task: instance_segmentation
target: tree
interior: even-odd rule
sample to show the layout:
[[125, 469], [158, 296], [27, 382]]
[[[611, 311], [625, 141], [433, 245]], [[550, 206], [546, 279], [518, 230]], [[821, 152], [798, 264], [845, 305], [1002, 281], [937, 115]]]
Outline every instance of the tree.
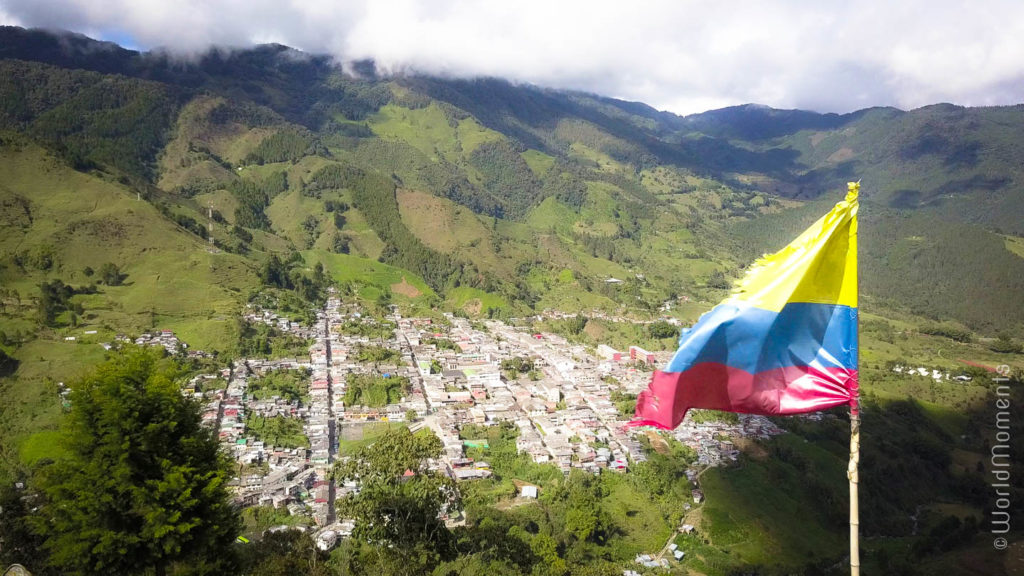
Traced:
[[[19, 360], [8, 355], [6, 351], [0, 348], [0, 377], [10, 376], [16, 372], [19, 365]], [[1, 339], [6, 339], [6, 333], [0, 340]]]
[[652, 338], [660, 339], [664, 338], [673, 337], [677, 335], [680, 329], [665, 321], [658, 321], [647, 325], [648, 332]]
[[385, 314], [390, 311], [390, 307], [392, 302], [392, 295], [390, 289], [384, 289], [378, 296], [375, 302], [375, 309], [381, 314]]
[[332, 242], [332, 252], [340, 254], [348, 254], [350, 251], [350, 242], [348, 237], [340, 233], [335, 233]]
[[301, 226], [307, 236], [307, 247], [312, 247], [316, 240], [320, 234], [320, 222], [314, 215], [309, 215], [302, 221]]
[[714, 270], [707, 280], [707, 286], [711, 288], [722, 289], [728, 289], [731, 285], [730, 283], [721, 270]]
[[1002, 332], [994, 342], [989, 345], [989, 349], [998, 353], [1020, 353], [1022, 349], [1021, 345], [1014, 342], [1009, 333]]
[[260, 277], [264, 285], [278, 287], [284, 289], [289, 289], [293, 287], [291, 280], [288, 274], [288, 266], [275, 254], [271, 254], [260, 270]]
[[314, 267], [313, 283], [319, 286], [327, 286], [330, 282], [325, 273], [323, 264], [321, 262], [317, 262]]
[[111, 262], [107, 262], [101, 266], [98, 272], [103, 283], [109, 286], [117, 286], [121, 284], [124, 278], [117, 265]]
[[71, 387], [71, 410], [61, 429], [61, 443], [67, 454], [39, 471], [35, 480], [43, 499], [35, 525], [53, 564], [71, 574], [102, 573], [140, 573], [149, 569], [162, 576], [170, 564], [183, 560], [223, 559], [241, 526], [231, 506], [226, 484], [230, 477], [228, 461], [220, 451], [215, 431], [202, 426], [198, 404], [182, 396], [178, 379], [182, 375], [181, 366], [158, 349], [129, 347]]
[[451, 555], [453, 548], [452, 536], [440, 517], [443, 512], [458, 507], [459, 494], [454, 482], [444, 474], [428, 468], [427, 459], [440, 457], [442, 444], [435, 434], [414, 435], [404, 427], [387, 432], [372, 445], [355, 450], [347, 460], [336, 464], [333, 475], [337, 481], [356, 480], [360, 486], [360, 493], [348, 496], [339, 503], [339, 516], [352, 518], [357, 522], [353, 537], [372, 544], [381, 556], [377, 561], [397, 560], [392, 568], [408, 574], [422, 573]]
[[58, 279], [50, 282], [44, 282], [40, 284], [40, 290], [41, 294], [38, 303], [38, 318], [40, 323], [48, 326], [53, 324], [57, 315], [68, 309], [71, 297], [75, 294], [75, 290], [70, 286], [64, 284]]
[[571, 335], [578, 335], [583, 331], [588, 321], [587, 317], [579, 313], [577, 316], [566, 321], [566, 328]]
[[501, 362], [501, 369], [514, 372], [529, 372], [534, 369], [534, 365], [531, 359], [523, 357], [512, 357]]

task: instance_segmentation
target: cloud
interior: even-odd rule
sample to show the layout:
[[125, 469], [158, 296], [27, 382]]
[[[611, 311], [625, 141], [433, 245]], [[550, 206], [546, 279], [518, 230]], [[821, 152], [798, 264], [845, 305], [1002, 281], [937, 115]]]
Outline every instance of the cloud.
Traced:
[[17, 19], [7, 11], [6, 11], [2, 5], [0, 5], [0, 25], [9, 26], [20, 26], [22, 25], [21, 21]]
[[352, 0], [341, 3], [318, 0], [109, 0], [0, 0], [0, 21], [75, 31], [106, 39], [130, 38], [141, 48], [163, 47], [182, 53], [194, 53], [215, 45], [240, 46], [273, 41], [311, 52], [328, 53], [343, 61], [372, 58], [383, 71], [414, 71], [461, 76], [496, 76], [558, 88], [580, 89], [646, 103], [682, 114], [745, 102], [841, 112], [880, 104], [911, 108], [942, 101], [972, 106], [1021, 102], [1024, 75], [1024, 3], [1012, 0], [965, 3], [948, 0], [906, 0], [896, 3], [863, 0], [835, 1], [722, 2], [711, 0], [617, 2], [592, 0], [525, 0], [504, 3], [484, 0]]

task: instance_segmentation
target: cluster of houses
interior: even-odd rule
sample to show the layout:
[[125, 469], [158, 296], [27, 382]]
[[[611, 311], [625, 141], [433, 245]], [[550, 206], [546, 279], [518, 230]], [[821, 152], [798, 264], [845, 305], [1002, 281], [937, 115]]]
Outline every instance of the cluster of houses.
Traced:
[[[534, 318], [539, 321], [547, 319], [554, 320], [561, 320], [573, 318], [581, 314], [589, 319], [599, 319], [608, 322], [634, 324], [648, 324], [656, 322], [666, 322], [675, 326], [681, 326], [680, 320], [672, 316], [666, 315], [654, 320], [645, 320], [623, 316], [618, 314], [609, 313], [599, 309], [593, 309], [588, 311], [571, 313], [552, 309], [545, 309]], [[663, 303], [658, 309], [663, 312], [669, 312], [672, 308], [673, 301], [669, 300]], [[689, 302], [689, 296], [680, 296], [678, 301]], [[609, 279], [614, 284], [622, 281], [615, 279]]]
[[[180, 341], [172, 330], [164, 329], [159, 331], [151, 333], [144, 333], [133, 339], [123, 334], [118, 334], [115, 338], [115, 343], [132, 343], [142, 346], [157, 346], [162, 347], [170, 354], [178, 354], [185, 351], [189, 358], [197, 358], [212, 357], [209, 353], [199, 350], [188, 350], [188, 344]], [[107, 349], [111, 349], [113, 344], [104, 343], [100, 345]]]
[[[190, 382], [185, 391], [203, 402], [203, 423], [218, 430], [219, 438], [238, 466], [234, 487], [236, 503], [243, 506], [270, 506], [288, 509], [291, 514], [311, 516], [318, 525], [327, 524], [330, 514], [329, 501], [331, 494], [328, 478], [333, 432], [330, 397], [323, 394], [321, 382], [326, 378], [326, 358], [317, 357], [315, 351], [322, 348], [326, 332], [322, 322], [312, 328], [299, 325], [266, 311], [252, 309], [245, 317], [251, 321], [262, 321], [304, 338], [317, 339], [309, 360], [293, 358], [268, 359], [250, 358], [236, 361], [233, 368], [198, 376]], [[287, 418], [300, 421], [309, 446], [275, 446], [255, 437], [246, 427], [248, 417]], [[283, 370], [297, 371], [298, 375], [309, 380], [309, 402], [274, 395], [250, 394], [250, 384], [272, 372]]]
[[[669, 568], [669, 561], [664, 558], [654, 558], [648, 554], [640, 554], [635, 557], [635, 563], [640, 564], [646, 568]], [[637, 574], [636, 572], [628, 571], [634, 573], [632, 574]], [[627, 571], [623, 571], [625, 575]]]
[[312, 339], [316, 337], [318, 328], [317, 326], [307, 326], [278, 314], [274, 311], [249, 303], [243, 316], [247, 322], [265, 324], [304, 339]]
[[766, 417], [757, 415], [740, 414], [737, 423], [731, 423], [720, 421], [711, 421], [699, 423], [688, 421], [673, 432], [675, 439], [696, 451], [698, 458], [697, 464], [701, 466], [720, 466], [725, 460], [736, 461], [740, 452], [729, 438], [752, 438], [763, 440], [781, 434], [782, 430]]
[[952, 380], [962, 382], [969, 382], [972, 380], [971, 376], [965, 375], [958, 375], [952, 376], [947, 372], [943, 372], [935, 368], [929, 369], [923, 366], [915, 368], [897, 364], [891, 369], [895, 373], [930, 378], [935, 381], [947, 381]]
[[301, 419], [308, 422], [312, 409], [298, 401], [274, 396], [257, 400], [248, 394], [249, 383], [272, 370], [309, 370], [308, 366], [291, 361], [264, 361], [250, 360], [237, 363], [234, 369], [222, 375], [228, 379], [228, 385], [223, 389], [197, 391], [205, 400], [203, 421], [218, 429], [219, 438], [238, 464], [238, 475], [235, 484], [236, 501], [242, 506], [259, 505], [287, 508], [292, 514], [307, 514], [315, 499], [317, 489], [326, 477], [326, 470], [319, 470], [309, 467], [310, 453], [306, 447], [274, 446], [252, 436], [246, 429], [246, 416], [273, 418], [280, 417]]
[[[411, 377], [421, 384], [435, 433], [442, 439], [447, 465], [457, 480], [487, 476], [484, 466], [467, 471], [463, 464], [465, 442], [459, 432], [465, 424], [489, 425], [505, 421], [512, 422], [518, 428], [517, 449], [539, 463], [553, 463], [564, 471], [576, 467], [593, 472], [626, 470], [630, 464], [647, 460], [636, 430], [623, 427], [625, 420], [611, 399], [611, 386], [604, 380], [608, 376], [626, 392], [638, 392], [648, 385], [649, 373], [638, 368], [626, 358], [649, 364], [665, 361], [671, 353], [652, 353], [633, 345], [625, 355], [603, 345], [596, 356], [556, 335], [528, 334], [497, 321], [475, 326], [463, 318], [447, 317], [449, 327], [446, 332], [426, 319], [398, 319], [398, 338], [404, 357], [410, 359], [418, 371]], [[715, 422], [682, 425], [676, 438], [697, 451], [700, 464], [713, 466], [737, 457], [738, 451], [727, 438], [737, 436], [769, 437], [780, 432], [767, 418], [743, 415], [738, 424]], [[514, 358], [526, 360], [535, 369], [528, 375], [502, 373], [502, 362]], [[415, 404], [400, 407], [423, 413], [418, 396]], [[437, 347], [438, 338], [455, 344]]]
[[[520, 431], [516, 447], [539, 463], [553, 463], [565, 471], [577, 467], [596, 472], [600, 469], [625, 470], [630, 462], [644, 461], [646, 457], [639, 443], [623, 430], [618, 411], [608, 396], [608, 385], [599, 378], [598, 362], [582, 347], [573, 346], [557, 336], [528, 334], [511, 328], [500, 322], [489, 322], [482, 331], [463, 318], [448, 317], [449, 329], [444, 333], [423, 320], [399, 320], [400, 340], [410, 343], [413, 358], [429, 409], [438, 416], [433, 419], [435, 431], [444, 443], [446, 457], [455, 462], [462, 457], [463, 443], [458, 432], [463, 424], [489, 425], [505, 421], [514, 423]], [[520, 358], [534, 368], [529, 374], [510, 375], [501, 371], [502, 361]], [[484, 472], [463, 471], [455, 475], [458, 479], [485, 476]], [[437, 338], [454, 344], [438, 348]]]
[[[283, 507], [293, 514], [310, 516], [318, 527], [318, 545], [352, 533], [351, 521], [334, 517], [334, 500], [359, 489], [354, 481], [335, 487], [328, 478], [331, 466], [339, 456], [339, 438], [350, 428], [370, 422], [402, 422], [414, 416], [413, 430], [427, 426], [443, 441], [442, 457], [431, 464], [457, 481], [470, 481], [491, 476], [489, 463], [466, 457], [466, 447], [487, 448], [486, 441], [465, 439], [465, 426], [510, 423], [518, 430], [516, 449], [538, 463], [551, 463], [567, 473], [574, 467], [595, 473], [627, 471], [630, 465], [648, 459], [639, 439], [644, 432], [624, 426], [630, 415], [619, 414], [612, 392], [635, 393], [646, 387], [651, 373], [640, 365], [665, 362], [672, 353], [652, 353], [635, 346], [622, 353], [603, 344], [594, 353], [553, 334], [531, 334], [497, 321], [477, 323], [449, 315], [443, 321], [390, 315], [393, 331], [352, 329], [353, 325], [372, 325], [376, 322], [331, 297], [312, 328], [299, 325], [268, 311], [250, 308], [245, 317], [312, 340], [308, 359], [241, 359], [232, 368], [194, 378], [185, 391], [204, 403], [203, 422], [215, 429], [239, 466], [234, 486], [238, 504]], [[735, 425], [722, 422], [686, 423], [674, 432], [676, 439], [697, 451], [700, 465], [714, 466], [738, 456], [731, 437], [766, 438], [780, 432], [767, 418], [743, 415]], [[346, 382], [352, 374], [407, 379], [410, 385], [400, 401], [376, 407], [345, 404]], [[299, 419], [309, 446], [272, 447], [246, 429], [247, 417]], [[298, 370], [309, 384], [302, 400], [250, 393], [250, 384], [275, 370]], [[175, 353], [183, 345], [168, 331], [141, 336], [139, 344], [160, 345]], [[386, 363], [360, 362], [360, 349], [370, 346], [396, 352]], [[501, 369], [504, 361], [517, 359], [532, 368], [520, 373]], [[537, 497], [537, 486], [517, 486], [524, 498]], [[686, 472], [698, 489], [695, 469]], [[697, 489], [693, 495], [696, 503], [703, 497]]]
[[316, 526], [326, 526], [332, 522], [334, 514], [333, 505], [335, 494], [335, 487], [329, 479], [331, 466], [337, 453], [338, 446], [335, 413], [335, 406], [341, 406], [342, 386], [332, 386], [340, 378], [334, 362], [335, 354], [340, 359], [347, 357], [347, 351], [335, 346], [330, 333], [330, 320], [340, 307], [340, 302], [335, 296], [328, 300], [324, 311], [318, 312], [318, 321], [313, 336], [316, 340], [310, 349], [311, 378], [309, 387], [310, 405], [304, 431], [310, 443], [309, 463], [314, 471], [312, 513]]

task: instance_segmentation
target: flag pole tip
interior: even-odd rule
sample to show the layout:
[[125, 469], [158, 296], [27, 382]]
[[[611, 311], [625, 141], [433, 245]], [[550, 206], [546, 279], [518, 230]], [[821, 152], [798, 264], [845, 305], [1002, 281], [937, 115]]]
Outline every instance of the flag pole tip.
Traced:
[[848, 193], [846, 197], [846, 201], [851, 201], [857, 199], [859, 195], [860, 184], [860, 180], [854, 182], [848, 182]]

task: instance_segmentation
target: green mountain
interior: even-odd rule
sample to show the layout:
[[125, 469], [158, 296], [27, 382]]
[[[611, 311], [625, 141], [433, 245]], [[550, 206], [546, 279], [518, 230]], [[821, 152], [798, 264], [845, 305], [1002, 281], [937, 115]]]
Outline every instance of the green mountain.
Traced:
[[[1022, 326], [1024, 313], [1013, 301], [1024, 286], [1024, 262], [1005, 245], [1023, 233], [1024, 197], [1017, 186], [1022, 107], [967, 109], [942, 104], [909, 112], [877, 108], [843, 115], [742, 106], [682, 118], [643, 105], [583, 94], [516, 85], [496, 79], [455, 80], [420, 77], [376, 78], [367, 64], [361, 79], [344, 75], [328, 61], [273, 44], [243, 51], [213, 51], [191, 62], [178, 62], [166, 55], [134, 52], [81, 37], [4, 27], [1, 127], [29, 138], [80, 171], [102, 173], [144, 193], [151, 202], [168, 206], [197, 233], [212, 203], [228, 225], [259, 230], [299, 250], [348, 243], [354, 254], [410, 269], [444, 297], [452, 288], [469, 288], [500, 295], [504, 310], [522, 312], [514, 304], [562, 307], [655, 306], [673, 294], [701, 298], [750, 258], [732, 231], [757, 227], [766, 214], [777, 243], [746, 233], [755, 252], [773, 247], [803, 223], [787, 213], [801, 201], [831, 201], [849, 178], [864, 179], [867, 222], [865, 244], [865, 297], [881, 306], [958, 321], [987, 332]], [[273, 172], [284, 172], [290, 187], [252, 196], [244, 187], [264, 180]], [[416, 222], [417, 213], [391, 198], [427, 200], [446, 217]], [[962, 309], [981, 268], [993, 270], [984, 286], [989, 296]], [[613, 292], [601, 285], [608, 276], [634, 279], [638, 273], [645, 279]], [[214, 238], [226, 248], [252, 249], [215, 225]], [[575, 287], [567, 291], [542, 280], [570, 270]], [[922, 299], [920, 285], [940, 285], [949, 297]], [[351, 214], [325, 218], [327, 201], [343, 202]], [[375, 180], [360, 198], [353, 198], [352, 178]], [[963, 237], [971, 238], [971, 250], [945, 250]], [[903, 234], [897, 220], [927, 234]], [[887, 248], [895, 242], [907, 244], [895, 257]], [[928, 262], [909, 275], [909, 261]], [[560, 291], [583, 295], [565, 303]]]
[[[865, 491], [882, 504], [865, 513], [868, 532], [882, 537], [904, 534], [914, 508], [935, 505], [932, 519], [985, 509], [981, 462], [991, 391], [985, 384], [939, 385], [893, 375], [893, 363], [963, 370], [959, 360], [1024, 367], [1022, 355], [995, 351], [992, 337], [1001, 332], [1012, 347], [1024, 329], [1024, 190], [1021, 186], [1024, 107], [965, 108], [942, 104], [911, 111], [871, 109], [843, 115], [743, 106], [682, 117], [641, 104], [484, 78], [378, 77], [371, 63], [355, 63], [356, 75], [345, 74], [329, 59], [270, 44], [246, 50], [214, 50], [190, 60], [128, 50], [82, 36], [0, 27], [0, 339], [1, 461], [10, 467], [29, 466], [46, 454], [46, 433], [61, 416], [58, 384], [75, 378], [104, 357], [99, 343], [153, 329], [173, 329], [187, 344], [228, 358], [252, 351], [259, 336], [237, 318], [251, 299], [273, 298], [281, 309], [299, 315], [324, 285], [323, 273], [365, 303], [394, 302], [412, 313], [446, 309], [477, 317], [520, 317], [548, 308], [571, 312], [599, 310], [647, 320], [668, 300], [671, 314], [688, 323], [712, 306], [757, 255], [781, 247], [840, 197], [848, 180], [862, 179], [863, 374], [876, 428], [864, 440], [876, 450], [865, 464]], [[700, 543], [707, 573], [728, 573], [741, 564], [829, 567], [842, 552], [842, 521], [821, 512], [842, 497], [840, 489], [817, 482], [814, 472], [836, 477], [845, 466], [841, 421], [818, 427], [788, 424], [814, 447], [793, 438], [772, 445], [772, 457], [747, 460], [739, 473], [712, 472], [704, 485], [724, 496], [706, 510], [714, 541]], [[580, 342], [672, 348], [673, 340], [625, 323], [592, 320], [569, 335]], [[982, 545], [966, 537], [952, 560], [968, 567]], [[808, 518], [822, 537], [802, 545], [796, 518]], [[800, 494], [772, 500], [763, 491], [774, 483], [800, 489]], [[267, 334], [275, 353], [292, 354], [302, 346]], [[953, 545], [935, 533], [933, 568]], [[888, 477], [900, 480], [900, 490], [879, 489]], [[800, 546], [822, 547], [811, 559]], [[906, 553], [878, 543], [891, 557]]]

